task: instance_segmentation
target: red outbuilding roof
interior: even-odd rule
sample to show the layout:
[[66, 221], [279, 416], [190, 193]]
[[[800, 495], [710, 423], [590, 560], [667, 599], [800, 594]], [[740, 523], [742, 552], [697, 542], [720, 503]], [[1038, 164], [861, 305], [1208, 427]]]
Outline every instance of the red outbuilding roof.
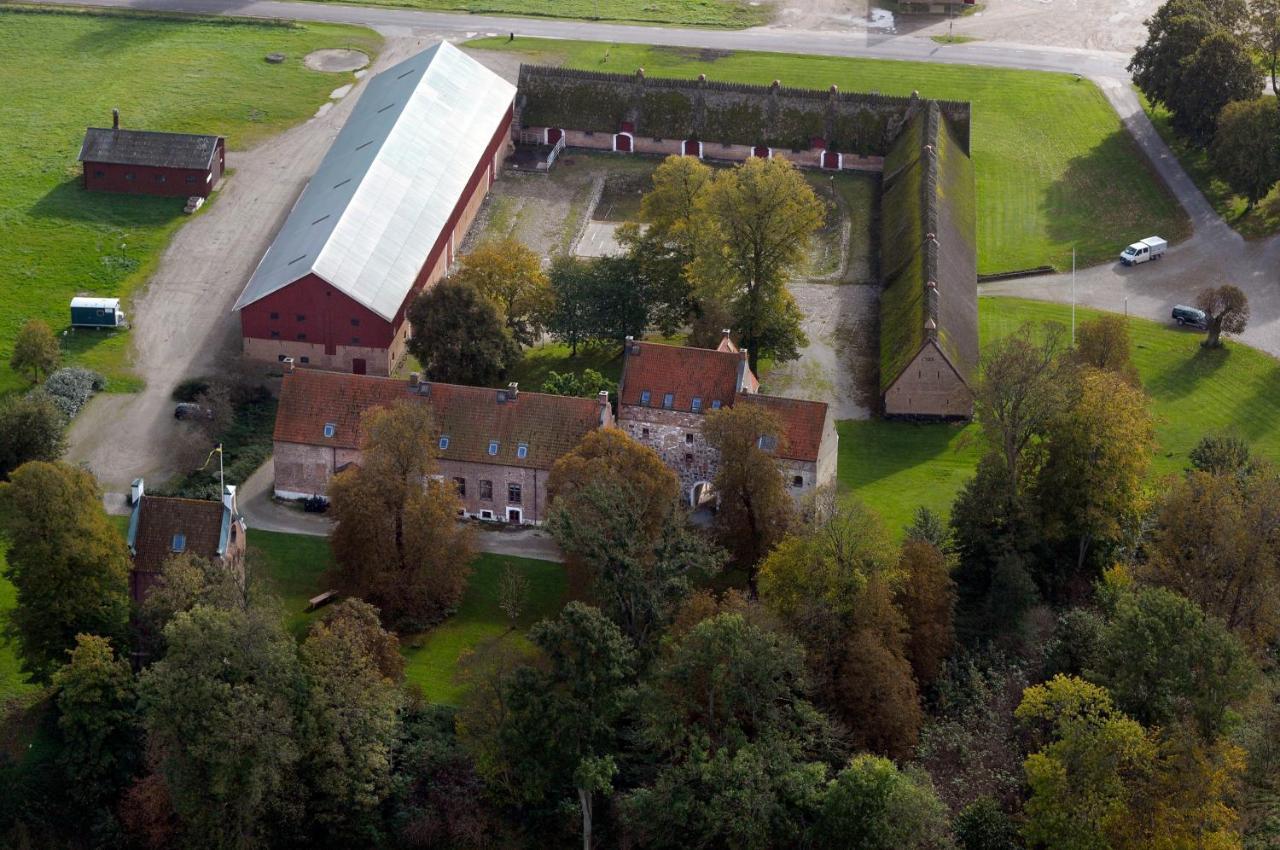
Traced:
[[403, 400], [430, 404], [438, 430], [438, 458], [549, 470], [555, 460], [575, 447], [588, 432], [602, 425], [603, 406], [599, 400], [438, 383], [422, 382], [417, 388], [397, 379], [300, 369], [285, 376], [278, 408], [274, 436], [275, 441], [349, 449], [361, 447], [360, 416], [367, 411]]

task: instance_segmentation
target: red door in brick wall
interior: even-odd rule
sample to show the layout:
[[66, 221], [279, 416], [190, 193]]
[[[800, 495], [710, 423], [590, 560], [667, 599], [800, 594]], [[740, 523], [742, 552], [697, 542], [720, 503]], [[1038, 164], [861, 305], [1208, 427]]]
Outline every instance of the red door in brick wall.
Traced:
[[823, 167], [830, 169], [840, 169], [840, 155], [836, 152], [827, 150], [823, 154]]
[[753, 155], [758, 158], [767, 159], [771, 157], [771, 152], [769, 146], [759, 145], [753, 148]]
[[563, 130], [558, 128], [548, 128], [546, 135], [546, 140], [548, 145], [554, 145], [559, 142], [560, 139], [563, 135]]
[[685, 140], [683, 143], [683, 154], [687, 156], [702, 157], [701, 142], [694, 140]]
[[359, 375], [363, 375], [367, 373], [367, 364], [365, 359], [361, 358], [353, 358], [352, 365], [353, 373]]
[[632, 152], [632, 137], [626, 133], [620, 133], [615, 135], [615, 150], [618, 152]]

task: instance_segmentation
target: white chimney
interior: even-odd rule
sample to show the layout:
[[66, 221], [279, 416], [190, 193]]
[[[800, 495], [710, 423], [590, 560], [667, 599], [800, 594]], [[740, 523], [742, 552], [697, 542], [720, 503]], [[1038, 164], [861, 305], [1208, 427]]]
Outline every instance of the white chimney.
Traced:
[[133, 480], [130, 491], [130, 505], [137, 505], [142, 497], [145, 495], [145, 490], [144, 479], [140, 477]]

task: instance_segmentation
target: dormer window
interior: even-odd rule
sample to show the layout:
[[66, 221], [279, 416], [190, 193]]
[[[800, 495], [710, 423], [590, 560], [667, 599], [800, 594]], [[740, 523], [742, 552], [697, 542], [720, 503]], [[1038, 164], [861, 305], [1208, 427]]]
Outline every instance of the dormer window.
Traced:
[[702, 399], [699, 397], [693, 397], [691, 403], [691, 407], [692, 411], [696, 413], [702, 411]]
[[717, 410], [721, 408], [721, 401], [717, 399], [711, 401], [711, 410]]
[[649, 390], [644, 390], [641, 394], [640, 401], [641, 405], [645, 406], [649, 406], [651, 401], [651, 394]]
[[488, 455], [492, 456], [496, 456], [498, 454], [499, 446], [499, 441], [495, 440], [490, 440], [488, 447]]
[[672, 409], [674, 405], [674, 397], [673, 393], [665, 393], [663, 399], [663, 403], [662, 405], [664, 409]]
[[526, 443], [519, 443], [517, 449], [517, 457], [521, 459], [526, 459], [528, 452], [528, 447]]
[[336, 431], [336, 423], [325, 423], [323, 430], [324, 438], [334, 438]]
[[438, 444], [439, 450], [444, 450], [448, 449], [449, 443], [449, 437], [446, 435], [444, 435], [439, 438]]
[[180, 553], [185, 551], [186, 539], [184, 534], [178, 533], [173, 536], [171, 548], [174, 553]]

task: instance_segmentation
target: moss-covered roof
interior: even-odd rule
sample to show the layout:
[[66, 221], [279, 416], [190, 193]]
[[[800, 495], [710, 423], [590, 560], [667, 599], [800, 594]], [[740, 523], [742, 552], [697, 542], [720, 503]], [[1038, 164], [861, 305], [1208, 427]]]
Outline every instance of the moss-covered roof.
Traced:
[[[706, 142], [769, 146], [781, 149], [808, 149], [813, 138], [822, 138], [831, 150], [864, 155], [886, 155], [905, 122], [931, 101], [911, 97], [788, 88], [780, 85], [760, 86], [715, 81], [648, 77], [539, 66], [521, 65], [517, 101], [522, 127], [549, 127], [614, 134], [628, 123], [638, 135], [668, 139], [697, 139]], [[960, 129], [964, 148], [968, 148], [969, 104], [935, 101]]]
[[886, 157], [882, 203], [882, 267], [886, 283], [881, 298], [880, 358], [881, 392], [887, 391], [926, 343], [932, 338], [965, 382], [972, 382], [979, 357], [976, 275], [976, 206], [974, 173], [970, 157], [936, 104], [912, 116]]

